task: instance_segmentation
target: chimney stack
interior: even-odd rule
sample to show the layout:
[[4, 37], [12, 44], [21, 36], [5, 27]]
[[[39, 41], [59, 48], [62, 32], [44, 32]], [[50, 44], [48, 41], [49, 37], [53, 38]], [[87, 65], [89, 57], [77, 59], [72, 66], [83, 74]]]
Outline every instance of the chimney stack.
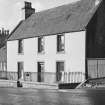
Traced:
[[25, 4], [24, 8], [22, 8], [24, 11], [25, 19], [26, 19], [32, 15], [34, 12], [35, 14], [35, 9], [33, 7], [32, 9], [31, 2], [24, 1], [26, 2], [24, 2]]

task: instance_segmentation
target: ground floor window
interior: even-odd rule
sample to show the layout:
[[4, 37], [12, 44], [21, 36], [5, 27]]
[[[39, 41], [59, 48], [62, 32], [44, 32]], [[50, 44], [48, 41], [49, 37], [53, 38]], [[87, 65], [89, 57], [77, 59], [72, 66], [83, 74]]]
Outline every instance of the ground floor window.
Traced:
[[64, 72], [64, 61], [60, 61], [56, 62], [56, 81], [61, 81], [62, 76], [62, 72]]
[[44, 82], [44, 71], [45, 67], [44, 64], [45, 66], [44, 62], [38, 62], [37, 64], [38, 68], [37, 66], [38, 70], [37, 81], [40, 82]]
[[25, 78], [24, 77], [24, 63], [23, 62], [19, 62], [17, 63], [18, 69], [18, 80], [21, 79]]

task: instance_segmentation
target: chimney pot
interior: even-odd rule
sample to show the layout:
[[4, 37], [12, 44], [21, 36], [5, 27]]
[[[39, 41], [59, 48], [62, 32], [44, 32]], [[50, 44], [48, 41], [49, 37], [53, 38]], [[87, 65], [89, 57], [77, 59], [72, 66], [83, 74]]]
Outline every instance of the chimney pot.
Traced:
[[9, 35], [9, 30], [7, 30], [7, 35]]
[[4, 35], [4, 28], [2, 28], [2, 35]]
[[31, 8], [31, 2], [26, 2], [25, 0], [25, 8]]

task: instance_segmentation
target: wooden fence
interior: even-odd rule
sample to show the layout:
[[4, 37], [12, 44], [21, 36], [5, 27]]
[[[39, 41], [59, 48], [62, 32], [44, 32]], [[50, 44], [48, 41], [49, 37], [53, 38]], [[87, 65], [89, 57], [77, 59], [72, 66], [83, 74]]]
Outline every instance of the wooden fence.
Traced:
[[88, 78], [98, 78], [105, 77], [105, 59], [88, 59], [88, 63], [87, 61], [88, 65], [87, 63], [88, 71]]

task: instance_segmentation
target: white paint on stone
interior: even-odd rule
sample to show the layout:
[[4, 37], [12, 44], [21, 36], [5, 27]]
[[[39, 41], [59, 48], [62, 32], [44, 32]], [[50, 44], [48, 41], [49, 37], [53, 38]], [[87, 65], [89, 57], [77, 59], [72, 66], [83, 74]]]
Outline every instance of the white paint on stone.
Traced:
[[56, 51], [57, 45], [56, 39], [56, 35], [49, 36], [45, 36], [45, 53], [43, 54], [38, 54], [37, 51], [37, 37], [33, 38], [24, 39], [24, 54], [20, 55], [18, 53], [18, 41], [16, 40], [12, 41], [8, 41], [7, 44], [7, 69], [8, 71], [12, 71], [17, 72], [17, 62], [22, 61], [24, 62], [24, 72], [37, 72], [37, 62], [45, 62], [45, 72], [57, 73], [56, 72], [56, 61], [64, 61], [65, 63], [65, 72], [80, 72], [85, 73], [85, 31], [83, 31], [79, 32], [67, 33], [65, 35], [65, 52], [63, 53], [57, 53]]

